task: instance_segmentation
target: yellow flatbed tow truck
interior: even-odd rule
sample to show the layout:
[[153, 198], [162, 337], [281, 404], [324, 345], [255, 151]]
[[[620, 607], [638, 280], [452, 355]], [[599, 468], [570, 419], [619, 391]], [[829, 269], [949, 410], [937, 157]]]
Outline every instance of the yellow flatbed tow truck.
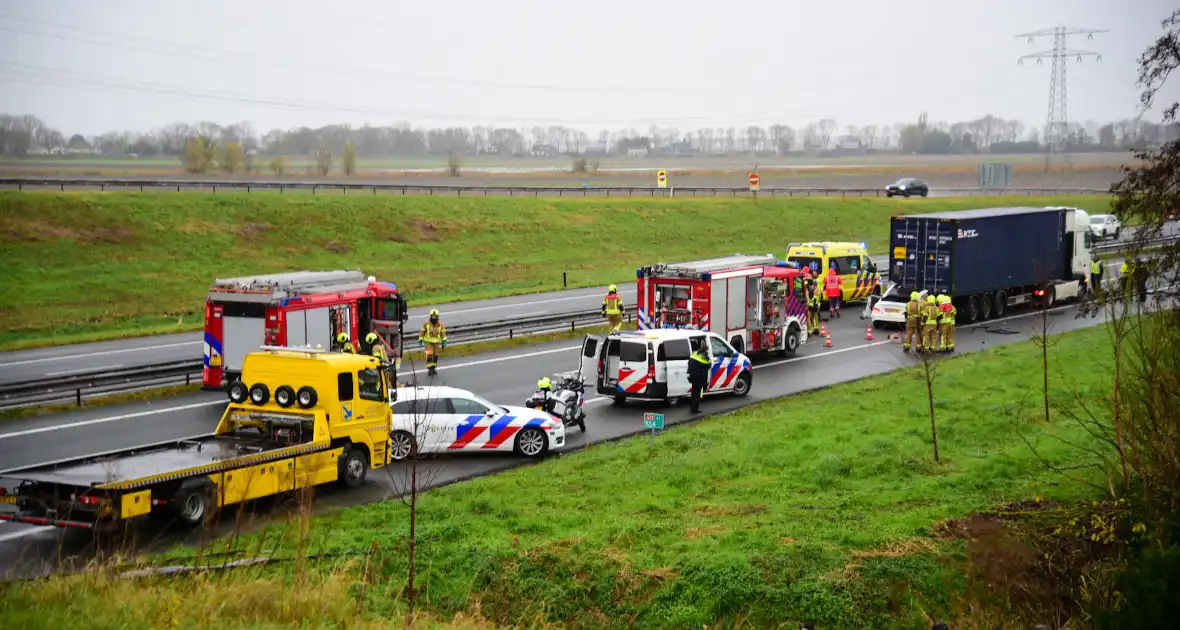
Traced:
[[221, 507], [336, 481], [349, 488], [363, 485], [368, 471], [388, 465], [392, 402], [395, 391], [388, 369], [375, 357], [314, 349], [265, 346], [245, 358], [241, 380], [228, 387], [230, 401], [214, 433], [209, 436], [7, 472], [4, 476], [20, 481], [13, 493], [0, 496], [0, 504], [16, 505], [17, 512], [0, 513], [0, 519], [40, 525], [89, 529], [124, 522], [147, 514], [169, 517], [191, 527], [206, 523]]

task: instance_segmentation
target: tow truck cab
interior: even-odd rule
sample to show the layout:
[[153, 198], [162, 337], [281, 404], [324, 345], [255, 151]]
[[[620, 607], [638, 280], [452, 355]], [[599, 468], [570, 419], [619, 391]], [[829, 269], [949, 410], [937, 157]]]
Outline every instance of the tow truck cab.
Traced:
[[244, 387], [230, 387], [230, 400], [213, 434], [198, 439], [169, 442], [13, 471], [5, 475], [21, 482], [12, 496], [0, 497], [0, 503], [15, 504], [17, 513], [0, 513], [0, 520], [86, 529], [150, 514], [169, 516], [189, 526], [201, 524], [223, 506], [336, 481], [349, 488], [363, 484], [368, 469], [387, 465], [391, 418], [392, 382], [378, 359], [369, 356], [307, 349], [264, 347], [262, 351], [246, 355], [243, 366]]

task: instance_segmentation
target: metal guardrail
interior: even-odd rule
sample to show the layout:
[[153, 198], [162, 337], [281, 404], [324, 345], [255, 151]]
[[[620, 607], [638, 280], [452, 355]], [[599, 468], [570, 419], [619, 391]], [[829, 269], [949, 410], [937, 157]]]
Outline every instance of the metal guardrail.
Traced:
[[[79, 373], [55, 378], [0, 384], [0, 409], [73, 401], [80, 407], [84, 400], [118, 393], [125, 393], [156, 387], [193, 383], [202, 372], [203, 364], [201, 358], [165, 363]], [[448, 329], [449, 340], [456, 345], [521, 337], [584, 328], [604, 323], [599, 309], [459, 325]], [[1110, 254], [1125, 250], [1132, 245], [1131, 240], [1093, 246], [1092, 253]], [[1170, 235], [1147, 243], [1145, 251], [1180, 242], [1180, 235]], [[403, 335], [404, 348], [411, 353], [417, 349], [417, 330], [404, 330]], [[628, 322], [634, 321], [635, 306], [626, 307], [625, 317]], [[880, 270], [883, 279], [888, 277], [888, 267]]]
[[[44, 404], [72, 402], [80, 407], [84, 400], [120, 393], [127, 393], [152, 388], [199, 382], [204, 360], [197, 358], [165, 363], [80, 372], [65, 376], [0, 384], [0, 410]], [[584, 328], [605, 323], [600, 310], [581, 311], [462, 325], [448, 328], [448, 340], [454, 345], [514, 338]], [[417, 330], [403, 331], [403, 342], [406, 353], [418, 350]], [[634, 321], [635, 310], [633, 306], [626, 309], [625, 317], [628, 322]]]
[[[153, 189], [174, 189], [178, 192], [203, 192], [207, 190], [216, 193], [218, 189], [250, 192], [259, 191], [310, 190], [313, 195], [322, 190], [342, 193], [395, 194], [473, 196], [530, 196], [673, 197], [677, 195], [694, 197], [739, 196], [753, 196], [748, 187], [682, 187], [660, 188], [652, 186], [492, 186], [424, 185], [307, 181], [261, 180], [133, 179], [0, 178], [0, 186], [20, 190], [52, 187], [64, 191], [68, 188], [97, 188], [101, 191], [133, 189], [143, 192]], [[931, 193], [984, 196], [1039, 196], [1109, 194], [1109, 189], [1081, 188], [935, 188]], [[762, 187], [757, 195], [773, 197], [815, 196], [844, 197], [885, 196], [884, 188], [808, 188]]]

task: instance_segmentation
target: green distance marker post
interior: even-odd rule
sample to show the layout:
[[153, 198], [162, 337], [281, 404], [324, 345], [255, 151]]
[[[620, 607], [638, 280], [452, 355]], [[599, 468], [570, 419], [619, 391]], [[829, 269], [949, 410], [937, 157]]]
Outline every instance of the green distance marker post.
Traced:
[[664, 414], [648, 413], [643, 414], [643, 420], [644, 428], [651, 429], [651, 438], [652, 444], [654, 447], [654, 439], [657, 430], [664, 430]]

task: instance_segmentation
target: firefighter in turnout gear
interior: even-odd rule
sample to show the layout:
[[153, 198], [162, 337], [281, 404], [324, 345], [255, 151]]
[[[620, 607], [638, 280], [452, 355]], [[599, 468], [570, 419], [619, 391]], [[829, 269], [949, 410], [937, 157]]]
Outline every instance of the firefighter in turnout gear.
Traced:
[[808, 334], [818, 336], [820, 333], [820, 310], [822, 305], [822, 301], [814, 279], [809, 278], [806, 285], [808, 293], [807, 303], [808, 323]]
[[347, 334], [345, 333], [339, 333], [337, 336], [337, 342], [339, 346], [338, 352], [349, 353], [355, 353], [356, 349], [351, 342]]
[[419, 336], [420, 345], [425, 348], [427, 366], [429, 375], [436, 375], [440, 351], [448, 345], [446, 329], [440, 320], [440, 314], [438, 309], [431, 309], [427, 322], [423, 323]]
[[702, 336], [695, 341], [690, 357], [688, 372], [690, 387], [690, 409], [692, 413], [700, 413], [699, 407], [701, 396], [708, 380], [710, 362], [705, 352], [705, 340]]
[[939, 351], [944, 352], [954, 352], [954, 343], [955, 321], [957, 314], [957, 310], [950, 297], [941, 293], [937, 298], [939, 306], [939, 320], [940, 340]]
[[365, 337], [364, 342], [368, 349], [368, 353], [377, 358], [384, 364], [389, 363], [389, 357], [384, 345], [381, 341], [379, 336], [376, 332], [371, 332]]
[[603, 301], [602, 310], [602, 314], [607, 318], [611, 328], [611, 332], [620, 331], [623, 320], [624, 307], [622, 298], [617, 293], [617, 286], [613, 284], [608, 287], [608, 292]]
[[923, 308], [923, 304], [920, 298], [920, 293], [916, 291], [912, 291], [910, 295], [910, 300], [906, 306], [905, 336], [903, 342], [903, 352], [909, 352], [912, 346], [917, 345], [919, 349], [922, 347], [920, 332], [920, 321]]
[[932, 352], [936, 350], [939, 313], [936, 297], [933, 295], [927, 295], [925, 304], [922, 313], [922, 342], [919, 350], [923, 352]]

